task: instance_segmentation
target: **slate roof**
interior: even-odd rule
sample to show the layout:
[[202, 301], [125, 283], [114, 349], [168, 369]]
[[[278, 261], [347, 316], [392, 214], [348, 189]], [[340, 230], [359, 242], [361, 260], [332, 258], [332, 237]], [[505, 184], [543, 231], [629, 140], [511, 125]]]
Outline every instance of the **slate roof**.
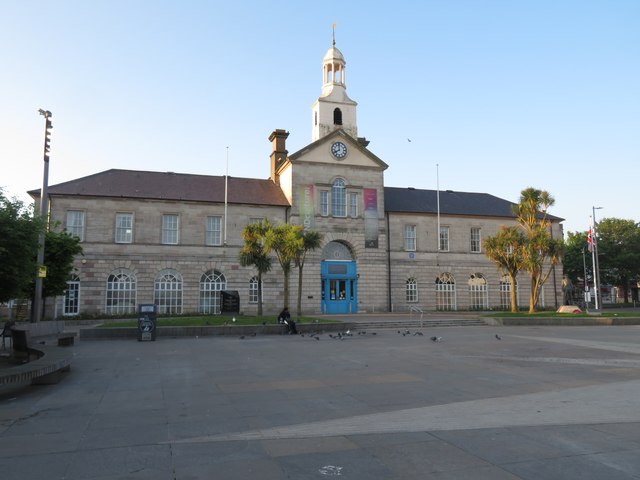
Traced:
[[[494, 196], [486, 193], [480, 193], [460, 192], [448, 190], [440, 190], [440, 214], [451, 215], [505, 217], [514, 218], [512, 207], [517, 204]], [[437, 214], [438, 210], [437, 203], [438, 190], [422, 190], [410, 188], [384, 187], [384, 194], [385, 210], [389, 212], [402, 213], [430, 213]], [[555, 221], [562, 221], [562, 218], [547, 214], [548, 219]]]
[[[111, 169], [106, 171], [48, 187], [48, 195], [82, 196], [151, 199], [223, 203], [225, 192], [225, 177], [175, 173]], [[280, 187], [270, 180], [240, 178], [228, 177], [227, 203], [278, 206], [290, 206]], [[40, 189], [27, 192], [34, 197], [39, 197]]]

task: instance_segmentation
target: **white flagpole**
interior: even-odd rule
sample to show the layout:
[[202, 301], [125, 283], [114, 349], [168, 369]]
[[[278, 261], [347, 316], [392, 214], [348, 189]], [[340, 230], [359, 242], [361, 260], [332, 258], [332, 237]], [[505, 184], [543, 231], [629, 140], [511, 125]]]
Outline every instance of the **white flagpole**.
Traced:
[[228, 192], [228, 170], [229, 148], [227, 145], [226, 150], [226, 164], [225, 183], [224, 218], [224, 244], [226, 247], [227, 241], [227, 214]]

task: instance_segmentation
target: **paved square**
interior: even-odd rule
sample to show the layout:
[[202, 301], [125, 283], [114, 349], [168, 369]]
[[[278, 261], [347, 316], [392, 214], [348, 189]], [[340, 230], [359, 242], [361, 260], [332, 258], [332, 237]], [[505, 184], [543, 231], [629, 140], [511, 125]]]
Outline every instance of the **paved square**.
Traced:
[[[640, 479], [640, 326], [619, 327], [462, 327], [421, 329], [423, 335], [382, 328], [338, 339], [322, 334], [319, 340], [306, 336], [159, 338], [154, 343], [131, 340], [83, 341], [74, 346], [75, 359], [70, 373], [57, 385], [0, 390], [0, 475], [4, 480], [53, 479], [317, 479], [337, 476], [346, 479]], [[442, 336], [442, 342], [430, 341], [432, 335]]]

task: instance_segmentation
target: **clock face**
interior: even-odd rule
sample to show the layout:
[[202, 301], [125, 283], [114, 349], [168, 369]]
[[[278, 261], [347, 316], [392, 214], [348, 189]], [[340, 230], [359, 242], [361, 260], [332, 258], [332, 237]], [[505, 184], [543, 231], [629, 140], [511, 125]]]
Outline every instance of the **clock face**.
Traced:
[[331, 146], [331, 152], [336, 158], [341, 159], [347, 156], [347, 146], [343, 143], [338, 141], [338, 142], [333, 143]]

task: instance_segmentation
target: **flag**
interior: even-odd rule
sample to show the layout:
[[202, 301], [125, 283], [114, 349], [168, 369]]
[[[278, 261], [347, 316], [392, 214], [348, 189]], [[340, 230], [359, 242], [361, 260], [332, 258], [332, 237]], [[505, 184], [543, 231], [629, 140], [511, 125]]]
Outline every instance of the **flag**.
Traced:
[[593, 252], [593, 244], [592, 231], [591, 227], [590, 227], [587, 233], [587, 244], [589, 252]]

